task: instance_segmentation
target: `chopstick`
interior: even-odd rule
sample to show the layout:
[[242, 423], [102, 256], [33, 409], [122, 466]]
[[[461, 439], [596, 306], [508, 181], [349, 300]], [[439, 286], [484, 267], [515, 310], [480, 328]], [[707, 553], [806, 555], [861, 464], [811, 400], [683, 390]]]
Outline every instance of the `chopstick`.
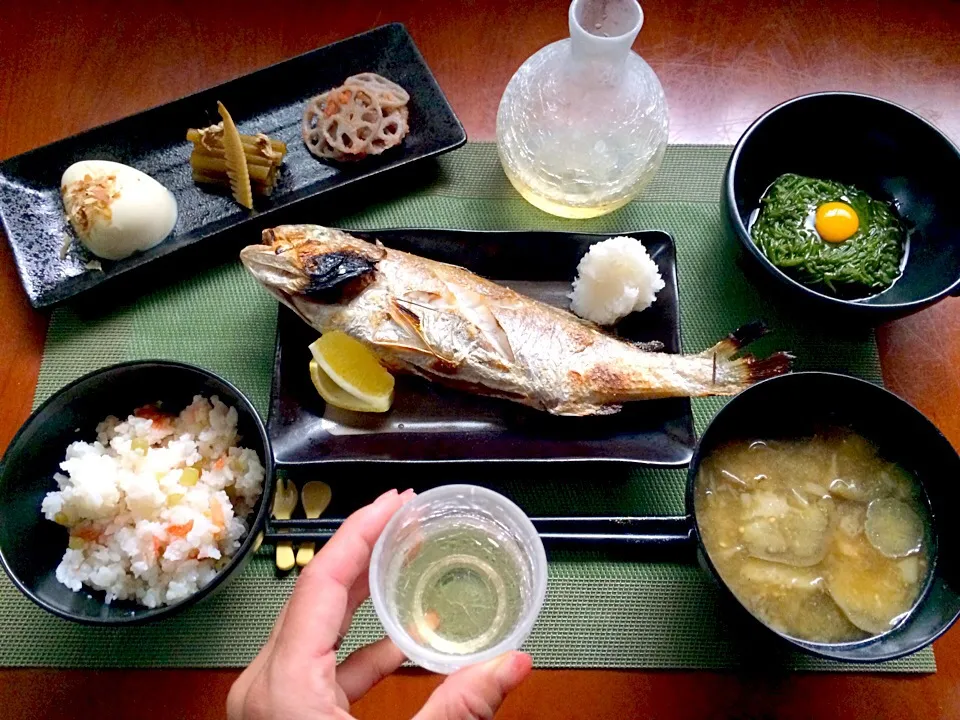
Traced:
[[[693, 538], [692, 521], [687, 516], [648, 517], [584, 516], [580, 517], [535, 517], [531, 519], [545, 544], [580, 545], [592, 547], [634, 545], [666, 547], [692, 544]], [[331, 537], [343, 522], [341, 518], [319, 518], [314, 520], [300, 519], [282, 520], [268, 519], [265, 533], [265, 542], [287, 541], [308, 541], [323, 542]]]

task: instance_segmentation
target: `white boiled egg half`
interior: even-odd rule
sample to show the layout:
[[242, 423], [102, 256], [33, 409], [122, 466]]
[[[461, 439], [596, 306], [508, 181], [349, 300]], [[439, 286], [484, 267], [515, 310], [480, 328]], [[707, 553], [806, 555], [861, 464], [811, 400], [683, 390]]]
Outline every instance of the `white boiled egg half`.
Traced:
[[164, 240], [171, 233], [177, 218], [177, 203], [171, 192], [153, 178], [134, 168], [117, 162], [98, 160], [88, 160], [75, 163], [66, 169], [61, 180], [61, 195], [67, 216], [78, 237], [89, 250], [100, 258], [118, 260], [152, 247]]

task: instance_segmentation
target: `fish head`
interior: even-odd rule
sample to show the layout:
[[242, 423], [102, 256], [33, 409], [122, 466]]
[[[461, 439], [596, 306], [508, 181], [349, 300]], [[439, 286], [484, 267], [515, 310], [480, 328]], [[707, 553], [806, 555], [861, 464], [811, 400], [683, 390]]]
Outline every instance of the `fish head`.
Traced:
[[387, 254], [383, 247], [351, 236], [339, 230], [311, 225], [285, 225], [263, 231], [261, 244], [245, 247], [240, 254], [241, 261], [255, 278], [282, 301], [291, 306], [295, 298], [317, 303], [336, 304], [348, 301], [374, 279], [377, 263]]

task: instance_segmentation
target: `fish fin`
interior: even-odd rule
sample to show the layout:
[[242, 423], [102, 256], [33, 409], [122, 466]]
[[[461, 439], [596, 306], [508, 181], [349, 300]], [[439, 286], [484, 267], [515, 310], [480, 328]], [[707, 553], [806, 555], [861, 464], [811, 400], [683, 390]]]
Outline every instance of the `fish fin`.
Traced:
[[728, 384], [732, 381], [745, 387], [761, 380], [790, 372], [795, 358], [791, 353], [781, 351], [764, 358], [758, 358], [751, 354], [747, 354], [739, 358], [734, 358], [743, 348], [769, 333], [769, 329], [763, 321], [753, 321], [738, 328], [725, 338], [701, 354], [701, 356], [711, 358], [713, 366], [712, 379], [713, 384]]
[[409, 342], [377, 343], [386, 346], [404, 348], [408, 350], [420, 352], [431, 357], [446, 361], [451, 360], [437, 353], [427, 341], [422, 330], [420, 317], [401, 301], [394, 299], [388, 306], [389, 316], [400, 329], [406, 331]]
[[715, 345], [701, 354], [705, 356], [716, 356], [722, 359], [728, 359], [733, 357], [743, 348], [771, 332], [762, 320], [756, 320], [741, 326]]
[[[387, 309], [389, 316], [397, 326], [406, 331], [409, 336], [417, 341], [418, 349], [424, 351], [428, 349], [421, 330], [419, 317], [409, 309], [400, 305], [395, 299], [388, 305]], [[402, 346], [406, 347], [409, 345], [405, 344]], [[392, 345], [397, 345], [397, 343], [392, 343]]]
[[517, 361], [508, 335], [494, 312], [490, 307], [488, 298], [461, 285], [444, 281], [456, 304], [456, 308], [460, 315], [473, 325], [477, 332], [485, 339], [487, 343], [500, 357], [505, 367], [509, 367]]
[[383, 341], [374, 339], [374, 343], [377, 347], [389, 349], [395, 351], [404, 351], [417, 353], [434, 358], [437, 356], [422, 345], [411, 343], [407, 343], [400, 341]]
[[485, 308], [483, 313], [486, 317], [482, 318], [487, 322], [478, 326], [490, 344], [495, 347], [508, 366], [513, 365], [516, 361], [515, 354], [506, 332], [496, 315], [489, 308]]
[[[422, 291], [414, 290], [404, 294], [400, 300], [407, 303], [417, 305], [425, 309], [438, 310], [447, 310], [444, 297], [440, 294], [432, 291]], [[439, 305], [444, 302], [443, 308]]]
[[422, 329], [422, 319], [413, 308], [418, 308], [420, 311], [445, 314], [461, 319], [460, 315], [446, 307], [437, 307], [435, 303], [442, 299], [440, 295], [433, 293], [417, 293], [424, 302], [415, 302], [407, 298], [394, 298], [388, 311], [395, 323], [407, 331], [409, 335], [416, 338], [419, 344], [416, 349], [433, 358], [436, 363], [433, 369], [438, 373], [444, 375], [450, 375], [460, 368], [465, 359], [471, 352], [472, 346], [467, 348], [461, 355], [451, 355], [438, 351], [428, 340]]
[[731, 361], [731, 366], [738, 369], [743, 374], [745, 384], [752, 384], [764, 379], [784, 374], [791, 372], [793, 362], [796, 358], [790, 353], [781, 351], [764, 358], [758, 358], [752, 355], [747, 355], [741, 358]]

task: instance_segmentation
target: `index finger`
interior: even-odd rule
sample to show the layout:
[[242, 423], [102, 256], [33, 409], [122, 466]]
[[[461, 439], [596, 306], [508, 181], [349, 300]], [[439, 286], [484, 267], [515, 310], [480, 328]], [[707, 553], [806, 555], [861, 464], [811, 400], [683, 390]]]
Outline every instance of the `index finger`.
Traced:
[[368, 566], [374, 544], [393, 514], [413, 495], [411, 490], [401, 495], [393, 490], [379, 497], [374, 503], [353, 513], [301, 573], [288, 604], [283, 623], [277, 638], [277, 646], [297, 657], [322, 654], [333, 649], [337, 641], [341, 623], [347, 610], [349, 590]]

